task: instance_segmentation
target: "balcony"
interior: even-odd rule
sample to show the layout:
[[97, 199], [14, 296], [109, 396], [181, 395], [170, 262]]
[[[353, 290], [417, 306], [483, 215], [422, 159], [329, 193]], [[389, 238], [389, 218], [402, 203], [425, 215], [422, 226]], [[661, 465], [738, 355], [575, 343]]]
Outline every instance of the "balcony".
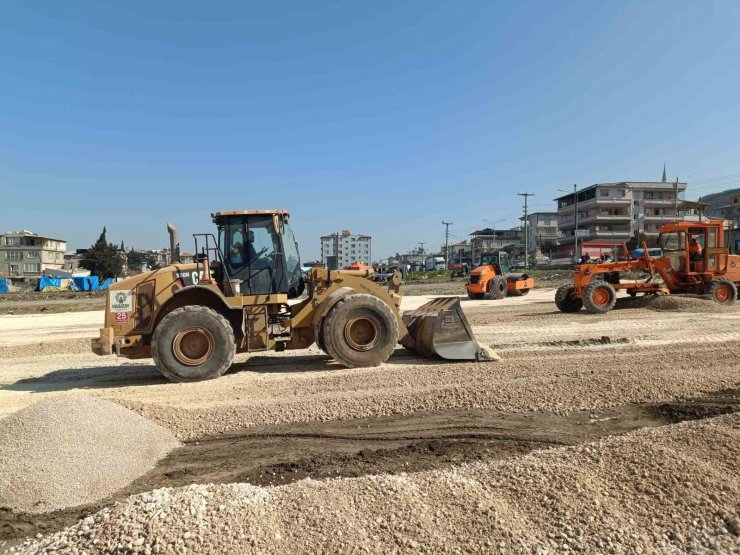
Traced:
[[677, 203], [677, 201], [673, 199], [649, 199], [645, 198], [638, 201], [645, 205], [664, 206], [675, 206]]
[[579, 218], [579, 226], [582, 222], [584, 224], [596, 222], [607, 222], [630, 221], [631, 219], [630, 214], [610, 215], [597, 214], [593, 215], [587, 216], [583, 218]]
[[596, 197], [585, 201], [579, 202], [579, 208], [583, 207], [602, 206], [628, 206], [632, 204], [632, 197]]

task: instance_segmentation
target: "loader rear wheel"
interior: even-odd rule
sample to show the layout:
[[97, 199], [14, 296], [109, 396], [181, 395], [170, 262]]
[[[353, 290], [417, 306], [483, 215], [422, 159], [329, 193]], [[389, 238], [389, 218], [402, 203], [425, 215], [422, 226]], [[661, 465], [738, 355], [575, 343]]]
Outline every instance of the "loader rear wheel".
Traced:
[[513, 290], [511, 291], [511, 295], [516, 296], [524, 296], [528, 294], [530, 290], [531, 289], [525, 288], [523, 289], [519, 289]]
[[616, 292], [611, 284], [606, 281], [591, 282], [584, 290], [583, 295], [583, 304], [587, 312], [601, 314], [608, 312], [615, 306], [616, 300]]
[[174, 382], [192, 382], [216, 378], [224, 374], [231, 365], [235, 351], [235, 343], [234, 334], [230, 324], [223, 316], [214, 310], [204, 306], [194, 305], [175, 309], [164, 317], [157, 326], [152, 337], [152, 355], [158, 369], [165, 377]]
[[738, 293], [737, 288], [733, 282], [728, 279], [721, 278], [712, 280], [708, 289], [707, 297], [720, 304], [727, 305], [732, 305], [737, 299]]
[[488, 282], [487, 291], [485, 294], [485, 298], [498, 300], [506, 297], [508, 291], [506, 278], [501, 275], [496, 275]]
[[338, 362], [348, 368], [377, 366], [387, 360], [397, 345], [399, 333], [397, 320], [390, 307], [380, 298], [366, 294], [353, 294], [338, 302], [323, 320], [322, 331], [323, 344], [328, 354]]
[[575, 287], [571, 285], [563, 285], [557, 289], [555, 297], [555, 302], [560, 311], [567, 313], [572, 313], [580, 311], [583, 306], [582, 299], [578, 298], [576, 295]]

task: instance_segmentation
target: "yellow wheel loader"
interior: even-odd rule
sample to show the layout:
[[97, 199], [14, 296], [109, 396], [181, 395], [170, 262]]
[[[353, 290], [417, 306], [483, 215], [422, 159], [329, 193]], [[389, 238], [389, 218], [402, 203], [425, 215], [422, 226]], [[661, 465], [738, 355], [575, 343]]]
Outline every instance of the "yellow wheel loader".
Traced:
[[219, 234], [195, 234], [195, 262], [180, 264], [178, 231], [168, 224], [173, 264], [164, 268], [138, 275], [112, 285], [108, 291], [104, 326], [92, 343], [92, 351], [101, 355], [115, 354], [129, 358], [153, 358], [159, 371], [171, 381], [186, 382], [216, 378], [228, 371], [235, 354], [308, 348], [313, 343], [345, 368], [376, 366], [387, 360], [398, 343], [424, 356], [456, 360], [491, 360], [491, 352], [478, 344], [456, 297], [435, 299], [416, 310], [400, 315], [400, 273], [389, 279], [387, 289], [372, 281], [372, 269], [339, 271], [314, 268], [303, 274], [296, 241], [290, 227], [288, 211], [278, 210], [221, 211], [211, 215]]

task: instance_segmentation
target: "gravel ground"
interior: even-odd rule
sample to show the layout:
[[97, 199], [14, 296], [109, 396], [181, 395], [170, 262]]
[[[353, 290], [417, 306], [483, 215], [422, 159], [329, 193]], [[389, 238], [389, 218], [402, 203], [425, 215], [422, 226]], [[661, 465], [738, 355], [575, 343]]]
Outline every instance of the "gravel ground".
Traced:
[[40, 513], [87, 503], [103, 499], [153, 468], [156, 462], [180, 444], [169, 431], [114, 403], [78, 395], [69, 395], [42, 401], [0, 420], [0, 506], [26, 512]]
[[[162, 489], [129, 498], [126, 502], [104, 510], [55, 535], [28, 541], [19, 551], [23, 553], [59, 552], [202, 553], [336, 553], [340, 552], [407, 553], [515, 552], [522, 553], [604, 552], [609, 553], [727, 553], [740, 551], [740, 462], [740, 417], [733, 415], [705, 421], [665, 426], [575, 447], [540, 451], [510, 460], [465, 465], [445, 470], [395, 476], [385, 475], [323, 481], [304, 480], [287, 486], [262, 488], [246, 484], [196, 485], [175, 489]], [[720, 448], [726, 457], [715, 456]]]
[[618, 301], [622, 308], [635, 307], [642, 307], [656, 311], [665, 311], [689, 313], [703, 313], [708, 314], [729, 313], [738, 312], [740, 306], [728, 305], [721, 305], [711, 300], [699, 296], [677, 295], [668, 295], [666, 296], [642, 296], [634, 298], [623, 298]]

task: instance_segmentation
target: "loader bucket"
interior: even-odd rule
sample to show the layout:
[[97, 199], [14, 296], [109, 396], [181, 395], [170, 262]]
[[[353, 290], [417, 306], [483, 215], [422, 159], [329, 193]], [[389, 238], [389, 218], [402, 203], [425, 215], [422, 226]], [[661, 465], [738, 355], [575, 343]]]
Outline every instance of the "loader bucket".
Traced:
[[401, 316], [408, 330], [409, 334], [401, 339], [401, 345], [428, 358], [441, 358], [451, 360], [493, 360], [487, 349], [480, 347], [462, 310], [459, 297], [445, 297], [431, 300], [415, 310], [406, 312]]

